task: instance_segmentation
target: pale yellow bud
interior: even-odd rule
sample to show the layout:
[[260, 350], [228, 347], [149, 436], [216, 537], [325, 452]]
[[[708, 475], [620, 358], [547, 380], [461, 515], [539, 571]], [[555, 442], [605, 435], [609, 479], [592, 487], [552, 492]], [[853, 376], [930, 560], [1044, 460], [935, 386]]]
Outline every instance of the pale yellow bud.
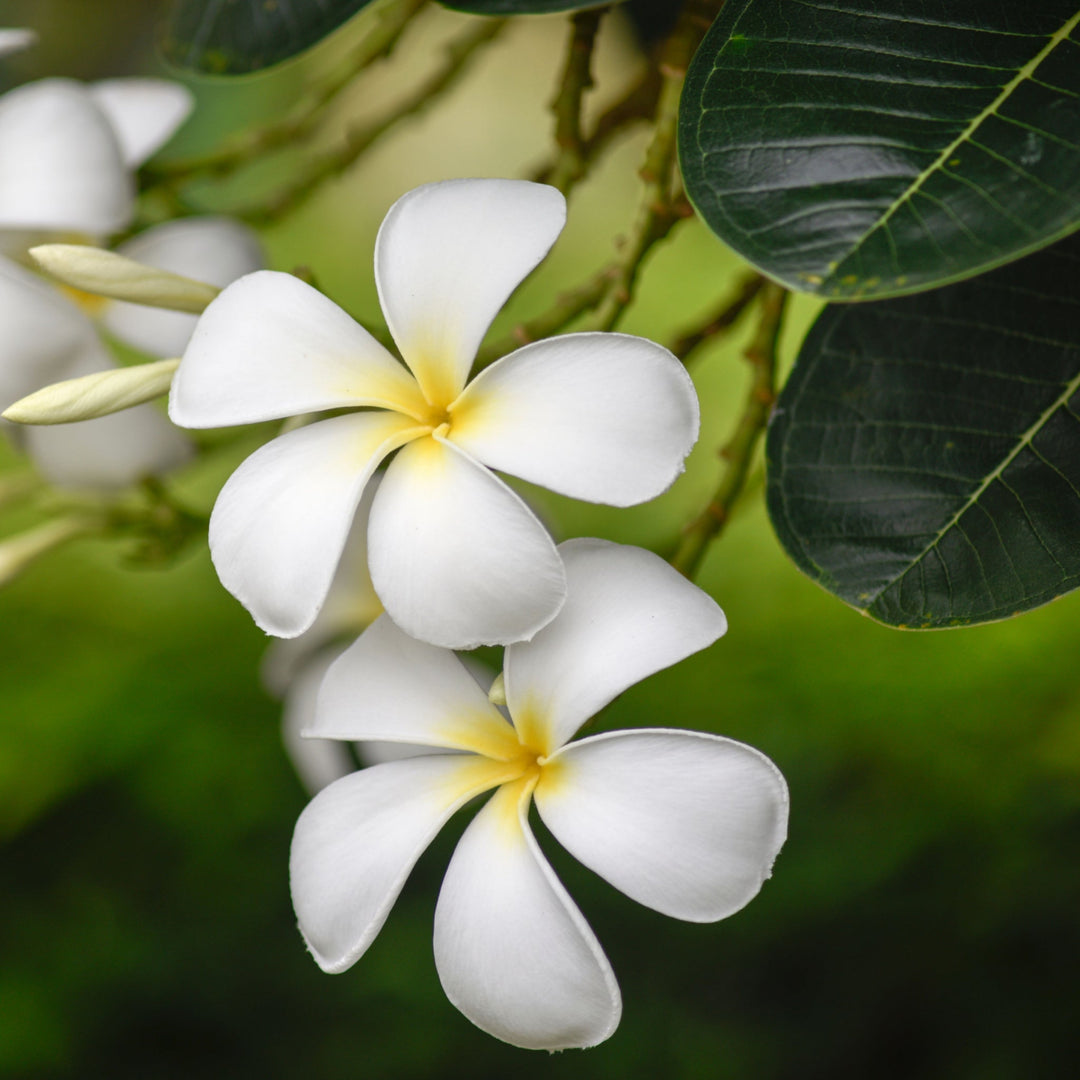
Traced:
[[488, 698], [491, 703], [497, 707], [506, 706], [507, 702], [506, 699], [504, 673], [500, 672], [493, 682], [488, 693]]
[[147, 402], [167, 392], [180, 359], [166, 359], [156, 362], [99, 372], [49, 385], [15, 402], [2, 415], [4, 419], [18, 423], [44, 425], [76, 422], [103, 416]]
[[0, 587], [10, 582], [39, 557], [73, 539], [97, 531], [97, 526], [85, 518], [68, 517], [54, 520], [0, 541]]
[[29, 254], [41, 268], [63, 283], [81, 291], [139, 304], [196, 314], [200, 314], [220, 291], [217, 287], [176, 274], [145, 265], [121, 255], [91, 246], [71, 244], [48, 244], [31, 248]]

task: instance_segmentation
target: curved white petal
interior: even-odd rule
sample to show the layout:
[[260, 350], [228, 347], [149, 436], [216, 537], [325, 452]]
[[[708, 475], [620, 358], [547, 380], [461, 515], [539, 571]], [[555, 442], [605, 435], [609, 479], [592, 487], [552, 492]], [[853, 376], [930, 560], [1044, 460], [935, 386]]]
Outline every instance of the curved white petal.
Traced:
[[187, 117], [194, 106], [194, 97], [190, 90], [176, 82], [151, 78], [115, 78], [90, 84], [88, 90], [112, 126], [120, 145], [125, 162], [129, 168], [137, 168], [167, 142]]
[[313, 657], [298, 671], [285, 692], [282, 716], [282, 741], [287, 754], [302, 784], [309, 794], [313, 795], [331, 783], [355, 771], [356, 765], [347, 744], [336, 740], [305, 738], [300, 734], [308, 725], [313, 715], [320, 685], [327, 669], [339, 653], [338, 649], [328, 649], [323, 653]]
[[81, 353], [100, 347], [94, 327], [77, 307], [40, 279], [15, 263], [0, 256], [0, 406], [0, 410], [47, 384], [68, 377], [68, 369]]
[[545, 765], [535, 796], [540, 815], [555, 836], [576, 858], [633, 899], [664, 914], [695, 922], [716, 921], [737, 912], [759, 892], [786, 837], [789, 793], [781, 773], [767, 757], [743, 743], [699, 732], [660, 729], [604, 733], [564, 747]]
[[560, 614], [530, 642], [512, 645], [507, 651], [504, 667], [507, 705], [524, 742], [549, 753], [569, 739], [581, 724], [629, 686], [711, 644], [726, 631], [726, 617], [715, 602], [656, 555], [639, 548], [592, 539], [576, 539], [559, 546], [567, 572], [568, 598]]
[[128, 224], [134, 207], [134, 187], [114, 131], [84, 85], [67, 79], [47, 79], [20, 86], [0, 97], [0, 154], [4, 163], [0, 173], [0, 229], [70, 231], [99, 236], [118, 231]]
[[382, 459], [416, 431], [410, 421], [392, 413], [351, 413], [290, 432], [261, 447], [235, 471], [218, 496], [210, 521], [209, 546], [221, 583], [248, 608], [259, 627], [280, 637], [294, 637], [310, 627], [323, 604], [365, 484]]
[[613, 333], [585, 333], [560, 336], [531, 344], [507, 356], [479, 374], [454, 405], [450, 438], [484, 464], [573, 497], [621, 507], [643, 502], [665, 491], [684, 469], [683, 461], [698, 437], [699, 411], [695, 389], [683, 366], [667, 349], [643, 338]]
[[[127, 487], [146, 477], [169, 471], [187, 462], [193, 455], [193, 448], [187, 436], [170, 423], [166, 416], [151, 403], [106, 416], [76, 423], [46, 426], [28, 425], [22, 431], [25, 449], [40, 473], [55, 486], [68, 489], [110, 491]], [[63, 377], [73, 378], [114, 368], [111, 357], [95, 336], [64, 366]]]
[[413, 865], [451, 814], [471, 798], [499, 782], [499, 766], [475, 755], [436, 755], [387, 763], [356, 772], [322, 790], [302, 813], [294, 831], [290, 860], [291, 892], [301, 931], [319, 966], [332, 974], [347, 969], [362, 955], [381, 928]]
[[229, 285], [207, 308], [199, 320], [174, 379], [170, 402], [170, 415], [179, 425], [193, 428], [227, 426], [339, 407], [372, 405], [408, 412], [422, 406], [415, 380], [372, 336], [323, 294], [289, 274], [259, 270]]
[[[263, 267], [264, 257], [257, 235], [246, 225], [225, 217], [192, 217], [164, 223], [146, 230], [116, 249], [118, 253], [147, 266], [165, 270], [223, 288], [233, 281]], [[149, 354], [162, 357], [180, 357], [187, 345], [198, 319], [195, 315], [114, 300], [105, 307], [102, 321], [109, 332], [126, 343]]]
[[452, 652], [410, 638], [385, 615], [376, 620], [332, 665], [325, 676], [313, 721], [307, 729], [307, 734], [329, 738], [357, 740], [384, 740], [474, 751], [504, 761], [519, 755], [522, 749], [512, 728], [488, 700], [484, 691]]
[[0, 33], [0, 56], [19, 51], [31, 46], [37, 42], [38, 36], [33, 30], [22, 28], [1, 28]]
[[428, 184], [407, 193], [391, 207], [379, 231], [375, 253], [376, 282], [387, 323], [402, 355], [433, 404], [448, 405], [463, 387], [480, 342], [495, 315], [518, 284], [544, 257], [565, 225], [565, 198], [553, 187], [516, 180], [490, 179], [461, 179]]
[[525, 781], [501, 787], [469, 826], [458, 845], [441, 888], [435, 916], [434, 951], [439, 977], [450, 1001], [481, 1029], [507, 1042], [526, 1048], [554, 1050], [595, 1045], [612, 1035], [621, 1017], [621, 1000], [614, 974], [596, 938], [540, 851], [527, 825], [530, 784]]
[[495, 476], [453, 446], [435, 438], [422, 438], [406, 447], [390, 465], [373, 504], [368, 537], [370, 578], [388, 614], [407, 634], [443, 647], [463, 649], [529, 638], [552, 619], [564, 601], [565, 581], [561, 560], [550, 537], [523, 501]]
[[372, 501], [381, 476], [376, 472], [365, 486], [325, 601], [312, 625], [298, 637], [273, 641], [264, 654], [260, 672], [264, 686], [273, 694], [281, 697], [311, 656], [340, 637], [357, 635], [382, 614], [382, 605], [374, 591], [368, 571], [366, 534]]

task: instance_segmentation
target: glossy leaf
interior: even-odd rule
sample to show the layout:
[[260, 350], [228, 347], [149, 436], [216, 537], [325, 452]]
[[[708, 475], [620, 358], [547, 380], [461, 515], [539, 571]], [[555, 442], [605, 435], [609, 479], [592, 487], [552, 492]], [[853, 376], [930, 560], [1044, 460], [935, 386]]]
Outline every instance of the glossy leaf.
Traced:
[[520, 14], [539, 14], [578, 10], [606, 6], [612, 0], [442, 0], [444, 6], [460, 11], [476, 14], [506, 16]]
[[826, 309], [810, 331], [778, 404], [767, 440], [769, 513], [780, 540], [799, 567], [825, 588], [881, 622], [905, 628], [937, 628], [999, 619], [1037, 606], [1080, 585], [1080, 234], [994, 273], [916, 297]]
[[315, 44], [368, 4], [372, 0], [173, 0], [161, 42], [162, 52], [166, 60], [183, 68], [210, 74], [244, 74], [276, 64]]
[[680, 156], [688, 192], [700, 214], [722, 239], [765, 272], [793, 288], [837, 299], [875, 298], [919, 291], [983, 272], [1063, 237], [1080, 225], [1080, 5], [1074, 0], [1004, 3], [964, 0], [932, 5], [922, 0], [728, 0], [692, 62], [681, 103]]

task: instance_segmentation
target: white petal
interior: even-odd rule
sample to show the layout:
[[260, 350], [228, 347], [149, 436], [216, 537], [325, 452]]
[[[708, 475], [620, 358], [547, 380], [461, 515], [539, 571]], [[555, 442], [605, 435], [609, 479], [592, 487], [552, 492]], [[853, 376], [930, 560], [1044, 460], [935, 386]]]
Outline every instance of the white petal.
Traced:
[[368, 574], [366, 536], [371, 504], [381, 476], [376, 472], [365, 486], [325, 601], [314, 622], [305, 632], [294, 638], [277, 640], [271, 643], [264, 656], [260, 671], [264, 686], [274, 694], [280, 697], [312, 655], [343, 636], [355, 637], [382, 613], [382, 605], [375, 593]]
[[476, 1025], [496, 1037], [523, 1048], [552, 1050], [595, 1045], [612, 1035], [621, 1017], [621, 1000], [614, 974], [592, 931], [542, 855], [527, 825], [529, 784], [519, 782], [499, 789], [470, 825], [458, 845], [441, 888], [435, 917], [434, 946], [436, 964], [447, 998]]
[[229, 285], [208, 307], [200, 319], [173, 382], [169, 413], [179, 425], [194, 428], [236, 425], [337, 407], [372, 405], [408, 412], [420, 401], [417, 386], [405, 368], [339, 307], [309, 285], [288, 274], [260, 270]]
[[[174, 273], [223, 288], [233, 281], [262, 267], [264, 258], [260, 242], [253, 230], [239, 222], [224, 217], [193, 217], [165, 223], [149, 229], [117, 248], [117, 252], [142, 264]], [[117, 301], [106, 305], [103, 320], [105, 327], [120, 340], [151, 355], [163, 357], [179, 357], [186, 347], [197, 322], [197, 315]]]
[[364, 486], [381, 460], [411, 434], [410, 421], [392, 413], [353, 413], [297, 429], [270, 442], [251, 455], [230, 478], [219, 495], [210, 521], [209, 547], [221, 581], [251, 612], [257, 624], [269, 633], [284, 637], [296, 637], [312, 624], [325, 599]]
[[390, 209], [380, 229], [375, 250], [375, 274], [382, 307], [393, 337], [431, 402], [448, 406], [464, 385], [478, 347], [490, 323], [516, 286], [545, 256], [565, 224], [565, 199], [555, 188], [523, 181], [494, 179], [463, 179], [427, 184], [404, 195]]
[[287, 754], [305, 789], [313, 795], [331, 783], [355, 771], [356, 766], [347, 744], [334, 740], [301, 737], [301, 731], [308, 726], [314, 714], [316, 700], [321, 682], [326, 670], [339, 653], [338, 649], [329, 649], [308, 661], [295, 676], [285, 694], [282, 718], [282, 739]]
[[[187, 436], [170, 423], [166, 416], [151, 403], [95, 419], [52, 426], [27, 426], [23, 433], [26, 451], [41, 474], [55, 486], [67, 489], [109, 491], [127, 487], [148, 476], [161, 474], [186, 463], [193, 456], [193, 448]], [[72, 378], [113, 368], [112, 359], [96, 338], [64, 369], [64, 377]]]
[[0, 229], [71, 231], [98, 237], [125, 228], [133, 212], [134, 188], [115, 133], [85, 86], [71, 80], [47, 79], [21, 86], [0, 97], [0, 154], [4, 163], [0, 173]]
[[294, 833], [290, 861], [291, 889], [300, 929], [317, 963], [332, 974], [347, 969], [362, 955], [381, 928], [413, 865], [451, 814], [471, 798], [499, 782], [499, 766], [475, 755], [436, 755], [388, 763], [359, 771], [323, 789], [301, 814]]
[[512, 728], [490, 702], [484, 692], [453, 652], [414, 640], [397, 627], [387, 616], [380, 617], [337, 659], [325, 676], [314, 720], [306, 732], [319, 737], [356, 740], [384, 740], [475, 751], [493, 758], [510, 759], [520, 754], [521, 748]]
[[90, 321], [69, 301], [39, 278], [7, 259], [0, 257], [0, 409], [4, 409], [21, 398], [47, 384], [67, 377], [67, 370], [80, 353], [98, 347], [96, 333]]
[[562, 563], [550, 537], [523, 501], [502, 482], [455, 447], [434, 438], [422, 438], [407, 446], [390, 465], [374, 501], [369, 528], [369, 566], [373, 584], [389, 616], [410, 635], [437, 645], [463, 649], [529, 638], [552, 619], [566, 596]]
[[38, 36], [33, 30], [22, 28], [2, 28], [0, 32], [0, 56], [19, 51], [31, 46], [37, 42]]
[[630, 897], [669, 916], [696, 922], [716, 921], [737, 912], [759, 892], [787, 835], [788, 787], [774, 763], [753, 748], [731, 740], [696, 732], [661, 729], [606, 733], [565, 746], [546, 764], [534, 797], [543, 820], [555, 836], [576, 858]]
[[137, 168], [167, 142], [187, 117], [194, 106], [194, 98], [190, 90], [177, 82], [148, 78], [115, 78], [91, 84], [88, 88], [96, 103], [112, 125], [129, 168]]
[[695, 389], [684, 368], [668, 350], [643, 338], [611, 333], [582, 333], [556, 337], [521, 348], [480, 373], [455, 404], [450, 438], [482, 463], [575, 498], [626, 507], [655, 497], [674, 483], [698, 435], [699, 411]]
[[566, 567], [569, 594], [565, 605], [554, 621], [530, 642], [511, 646], [506, 652], [505, 671], [507, 701], [512, 718], [525, 742], [549, 753], [570, 738], [580, 725], [629, 686], [709, 645], [726, 631], [726, 617], [713, 600], [657, 556], [642, 549], [590, 539], [568, 541], [558, 548]]

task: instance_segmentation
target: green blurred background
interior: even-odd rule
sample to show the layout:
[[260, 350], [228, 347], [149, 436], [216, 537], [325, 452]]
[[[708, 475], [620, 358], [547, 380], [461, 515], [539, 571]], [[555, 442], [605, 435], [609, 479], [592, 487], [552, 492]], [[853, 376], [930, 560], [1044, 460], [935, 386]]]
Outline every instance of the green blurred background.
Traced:
[[[261, 691], [256, 670], [267, 641], [216, 580], [204, 548], [165, 573], [128, 568], [122, 544], [85, 542], [40, 562], [0, 595], [4, 703], [0, 733], [0, 1075], [13, 1078], [366, 1077], [812, 1078], [855, 1077], [1020, 1080], [1076, 1074], [1076, 966], [1080, 945], [1080, 596], [1069, 597], [1020, 619], [972, 630], [921, 634], [887, 631], [852, 612], [801, 577], [778, 548], [762, 508], [758, 486], [708, 559], [700, 582], [723, 604], [732, 628], [713, 648], [629, 691], [601, 716], [601, 727], [671, 724], [730, 734], [767, 752], [786, 774], [792, 793], [791, 835], [762, 894], [743, 912], [715, 926], [683, 925], [638, 907], [540, 838], [610, 955], [625, 997], [623, 1025], [602, 1048], [553, 1056], [508, 1048], [477, 1031], [444, 1000], [431, 959], [431, 922], [438, 882], [463, 821], [457, 819], [422, 860], [374, 947], [348, 974], [326, 977], [305, 954], [288, 900], [287, 855], [292, 826], [306, 798], [279, 746], [279, 706]], [[447, 99], [379, 145], [353, 170], [264, 237], [275, 268], [310, 267], [322, 288], [369, 325], [379, 321], [371, 268], [373, 236], [390, 202], [417, 183], [460, 175], [523, 175], [550, 150], [549, 100], [565, 37], [564, 18], [520, 19]], [[705, 500], [718, 474], [716, 452], [737, 413], [746, 377], [737, 338], [695, 360], [705, 426], [686, 476], [660, 501], [624, 512], [528, 493], [557, 532], [662, 546]], [[134, 0], [8, 0], [0, 22], [38, 28], [38, 49], [3, 62], [6, 85], [51, 73], [84, 77], [153, 71], [152, 26], [159, 5]], [[569, 227], [550, 258], [499, 317], [498, 334], [601, 266], [634, 212], [642, 135], [622, 141], [573, 197]], [[666, 341], [705, 312], [727, 291], [739, 264], [698, 223], [687, 224], [647, 262], [638, 300], [621, 328]], [[201, 108], [169, 152], [209, 148], [221, 134], [281, 111], [305, 79], [365, 33], [367, 15], [299, 62], [264, 77], [194, 83]], [[469, 20], [435, 9], [337, 111], [338, 123], [379, 110], [434, 61], [439, 44]], [[613, 99], [640, 62], [628, 26], [611, 21], [602, 32], [594, 106]], [[181, 494], [202, 507], [255, 441], [241, 440], [176, 480]], [[199, 193], [209, 209], [245, 205], [289, 172], [288, 154], [238, 181]], [[788, 363], [815, 309], [797, 301], [784, 340]], [[3, 534], [26, 523], [9, 512], [0, 521]]]

